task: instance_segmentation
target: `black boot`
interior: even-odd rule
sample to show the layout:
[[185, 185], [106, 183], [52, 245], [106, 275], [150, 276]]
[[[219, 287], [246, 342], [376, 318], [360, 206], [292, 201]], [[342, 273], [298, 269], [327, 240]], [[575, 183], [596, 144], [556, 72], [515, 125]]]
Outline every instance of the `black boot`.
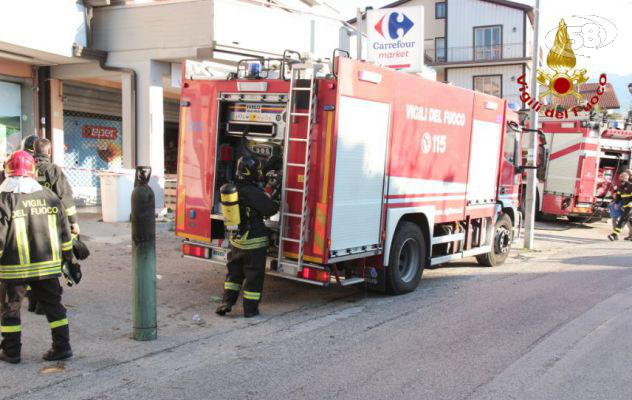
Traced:
[[259, 315], [259, 311], [258, 306], [259, 302], [257, 301], [252, 300], [244, 299], [243, 303], [244, 311], [244, 317], [249, 318]]
[[0, 361], [6, 362], [11, 364], [15, 364], [20, 363], [21, 359], [20, 353], [21, 345], [12, 345], [13, 349], [9, 348], [9, 353], [7, 353], [5, 347], [8, 347], [3, 339], [3, 341], [0, 345]]
[[48, 361], [59, 361], [67, 359], [72, 357], [73, 355], [72, 351], [70, 347], [66, 349], [60, 349], [52, 348], [46, 352], [43, 356], [43, 360]]
[[223, 303], [216, 309], [215, 313], [221, 316], [225, 316], [226, 314], [231, 312], [233, 304]]
[[[239, 289], [240, 285], [235, 283], [225, 282], [225, 290], [223, 296], [222, 303], [216, 310], [216, 314], [221, 316], [225, 316], [226, 314], [231, 312], [232, 308], [238, 299], [239, 293]], [[232, 289], [226, 287], [230, 285], [234, 285]]]
[[3, 351], [1, 352], [0, 353], [0, 361], [3, 361], [12, 364], [17, 364], [21, 362], [21, 358], [20, 355], [16, 355], [12, 356], [8, 355]]

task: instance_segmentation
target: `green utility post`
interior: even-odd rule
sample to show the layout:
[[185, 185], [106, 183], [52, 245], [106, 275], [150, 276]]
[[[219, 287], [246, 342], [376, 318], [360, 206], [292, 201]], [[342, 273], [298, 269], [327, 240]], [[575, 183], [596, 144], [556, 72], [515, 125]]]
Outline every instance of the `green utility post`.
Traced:
[[157, 336], [156, 270], [155, 227], [155, 200], [153, 191], [148, 185], [151, 174], [151, 167], [136, 167], [135, 186], [131, 196], [132, 222], [132, 233], [133, 303], [133, 339], [140, 341], [156, 340]]

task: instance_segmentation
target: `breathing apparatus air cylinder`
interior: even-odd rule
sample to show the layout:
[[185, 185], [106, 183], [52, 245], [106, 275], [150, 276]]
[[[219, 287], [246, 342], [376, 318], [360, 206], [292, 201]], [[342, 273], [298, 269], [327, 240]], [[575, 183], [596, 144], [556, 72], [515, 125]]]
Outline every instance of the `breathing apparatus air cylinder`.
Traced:
[[224, 219], [224, 223], [226, 231], [237, 231], [241, 222], [238, 200], [238, 193], [236, 185], [232, 183], [226, 183], [220, 187], [220, 196], [221, 208]]

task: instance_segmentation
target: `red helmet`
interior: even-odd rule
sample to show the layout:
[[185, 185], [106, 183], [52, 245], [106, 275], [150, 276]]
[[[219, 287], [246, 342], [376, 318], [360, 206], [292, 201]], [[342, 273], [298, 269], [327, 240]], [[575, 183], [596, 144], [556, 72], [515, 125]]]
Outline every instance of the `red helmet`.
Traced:
[[36, 177], [36, 170], [35, 161], [31, 154], [23, 150], [19, 150], [11, 154], [7, 161], [6, 160], [5, 171], [6, 175], [10, 177], [23, 176]]

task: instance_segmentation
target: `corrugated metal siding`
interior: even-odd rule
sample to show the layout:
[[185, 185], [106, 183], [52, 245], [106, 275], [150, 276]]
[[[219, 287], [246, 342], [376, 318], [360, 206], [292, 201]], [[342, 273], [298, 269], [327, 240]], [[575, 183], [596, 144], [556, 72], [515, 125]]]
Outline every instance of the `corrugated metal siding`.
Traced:
[[519, 58], [523, 56], [523, 48], [517, 44], [523, 43], [523, 11], [521, 10], [476, 0], [448, 0], [448, 61], [468, 61], [473, 59], [473, 28], [477, 26], [502, 25], [503, 58]]
[[121, 112], [122, 103], [120, 90], [64, 82], [63, 87], [63, 106], [64, 110], [74, 111], [94, 114], [98, 114], [110, 116], [121, 117], [122, 111]]
[[[64, 110], [119, 117], [122, 117], [122, 104], [121, 91], [117, 89], [106, 88], [75, 83], [63, 83], [63, 106]], [[163, 107], [164, 111], [164, 118], [165, 122], [179, 123], [179, 100], [165, 98]]]
[[169, 122], [178, 123], [179, 121], [179, 101], [170, 99], [164, 99], [164, 118], [165, 122]]

